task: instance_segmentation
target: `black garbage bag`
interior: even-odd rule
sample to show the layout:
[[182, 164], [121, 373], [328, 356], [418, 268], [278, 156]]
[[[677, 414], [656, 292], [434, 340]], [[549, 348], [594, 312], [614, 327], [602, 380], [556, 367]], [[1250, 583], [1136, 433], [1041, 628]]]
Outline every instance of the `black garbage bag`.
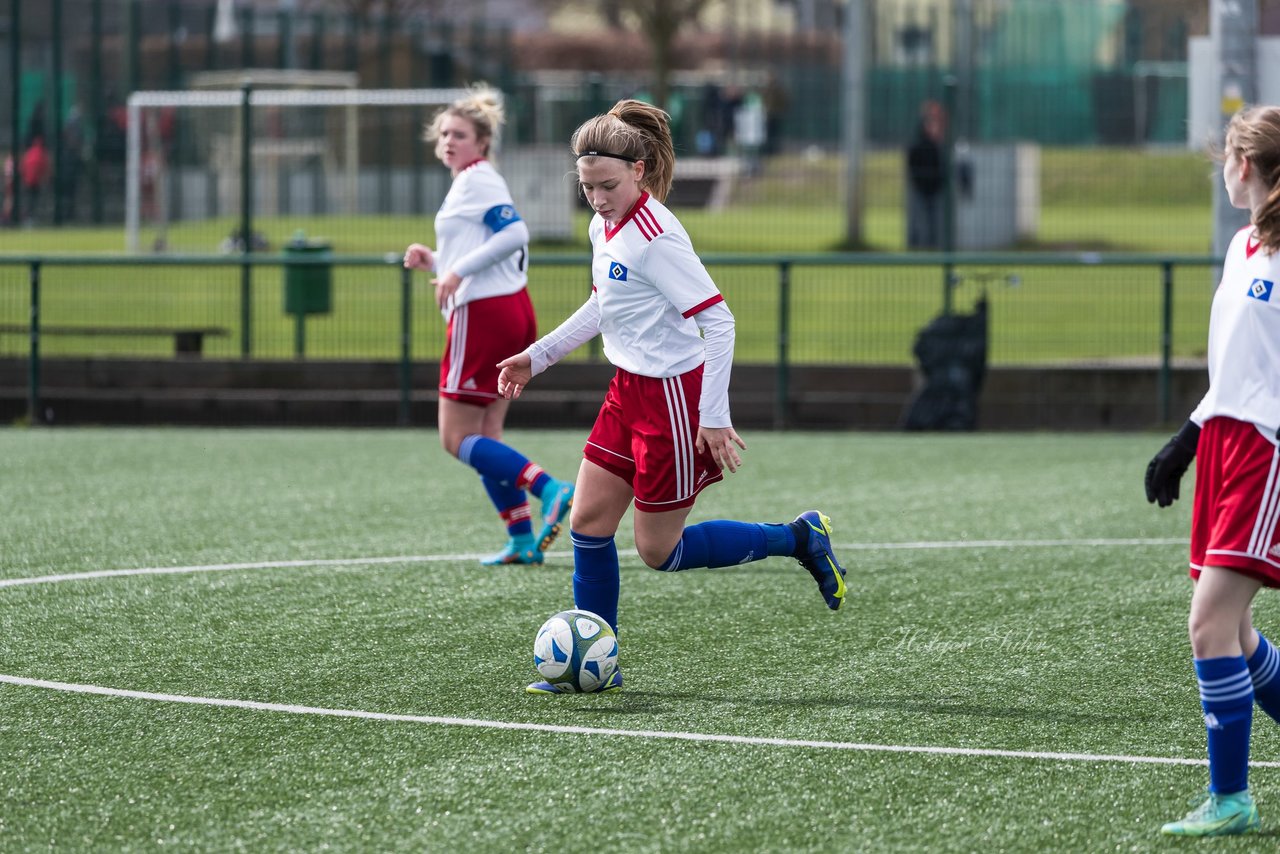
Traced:
[[977, 406], [986, 370], [988, 343], [987, 299], [983, 297], [977, 301], [971, 314], [955, 314], [939, 316], [928, 323], [917, 335], [913, 348], [913, 352], [924, 378], [923, 384], [911, 401], [903, 419], [903, 430], [974, 430], [977, 422]]

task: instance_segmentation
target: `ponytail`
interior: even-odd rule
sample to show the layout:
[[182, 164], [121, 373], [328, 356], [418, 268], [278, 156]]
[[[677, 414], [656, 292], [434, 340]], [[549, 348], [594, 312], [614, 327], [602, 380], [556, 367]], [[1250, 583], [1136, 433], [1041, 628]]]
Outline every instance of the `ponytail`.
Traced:
[[664, 203], [673, 183], [675, 158], [668, 113], [654, 106], [637, 100], [621, 100], [607, 113], [588, 120], [573, 133], [570, 144], [576, 157], [592, 156], [589, 152], [598, 151], [613, 157], [634, 162], [643, 160], [645, 167], [639, 186]]

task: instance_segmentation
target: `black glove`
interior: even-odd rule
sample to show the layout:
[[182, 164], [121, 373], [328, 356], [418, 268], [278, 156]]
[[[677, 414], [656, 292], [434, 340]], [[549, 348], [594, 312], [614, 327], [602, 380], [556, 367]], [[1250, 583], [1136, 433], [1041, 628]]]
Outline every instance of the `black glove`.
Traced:
[[1200, 430], [1199, 426], [1189, 419], [1152, 459], [1147, 467], [1144, 481], [1147, 500], [1158, 504], [1161, 508], [1169, 506], [1179, 498], [1179, 482], [1195, 457]]

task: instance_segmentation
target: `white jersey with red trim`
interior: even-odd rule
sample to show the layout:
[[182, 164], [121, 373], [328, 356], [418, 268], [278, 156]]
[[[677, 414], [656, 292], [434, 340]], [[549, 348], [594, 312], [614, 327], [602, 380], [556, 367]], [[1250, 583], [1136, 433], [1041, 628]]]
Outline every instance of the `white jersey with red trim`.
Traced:
[[598, 214], [590, 223], [589, 234], [593, 249], [592, 281], [600, 312], [599, 326], [607, 359], [616, 366], [634, 374], [658, 378], [678, 376], [703, 364], [707, 351], [693, 316], [724, 299], [693, 249], [689, 237], [675, 216], [648, 193], [644, 193], [616, 228], [609, 228]]
[[506, 182], [489, 161], [480, 160], [461, 170], [455, 177], [435, 219], [436, 248], [435, 269], [438, 275], [453, 270], [463, 277], [452, 301], [453, 308], [476, 300], [516, 293], [527, 285], [528, 239], [497, 260], [484, 257], [485, 253], [476, 251], [501, 232], [521, 221]]
[[1280, 254], [1268, 255], [1260, 249], [1254, 228], [1250, 226], [1236, 233], [1224, 258], [1223, 274], [1212, 303], [1208, 341], [1208, 368], [1210, 388], [1190, 418], [1200, 424], [1215, 416], [1225, 416], [1264, 427], [1269, 438], [1275, 438], [1280, 422], [1280, 286]]

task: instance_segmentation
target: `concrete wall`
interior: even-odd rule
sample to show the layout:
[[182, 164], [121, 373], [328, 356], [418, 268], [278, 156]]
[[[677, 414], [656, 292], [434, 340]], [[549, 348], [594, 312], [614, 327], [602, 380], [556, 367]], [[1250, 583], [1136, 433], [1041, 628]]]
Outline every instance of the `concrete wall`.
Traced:
[[[150, 424], [396, 426], [399, 403], [399, 365], [392, 362], [47, 359], [42, 361], [42, 418], [54, 424]], [[1139, 430], [1165, 427], [1158, 411], [1158, 371], [1149, 367], [990, 368], [979, 404], [980, 430]], [[788, 371], [786, 403], [779, 405], [779, 376], [775, 366], [736, 365], [730, 398], [736, 426], [747, 430], [770, 428], [896, 430], [919, 382], [916, 372], [908, 367], [795, 366]], [[541, 376], [512, 408], [509, 424], [515, 427], [561, 427], [585, 430], [592, 423], [613, 369], [606, 364], [562, 364]], [[19, 421], [27, 413], [27, 361], [0, 358], [0, 424]], [[1180, 423], [1202, 397], [1208, 381], [1203, 365], [1173, 369], [1169, 423]], [[411, 424], [434, 427], [438, 365], [423, 361], [412, 368]]]

